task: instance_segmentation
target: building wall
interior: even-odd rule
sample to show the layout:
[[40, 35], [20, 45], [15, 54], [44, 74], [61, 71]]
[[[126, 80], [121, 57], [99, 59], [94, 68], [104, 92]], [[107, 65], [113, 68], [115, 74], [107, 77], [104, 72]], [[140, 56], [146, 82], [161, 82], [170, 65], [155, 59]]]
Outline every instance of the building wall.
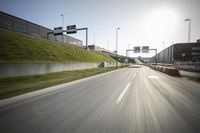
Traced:
[[179, 44], [175, 44], [174, 47], [174, 60], [179, 61], [200, 61], [200, 43], [181, 43]]
[[[157, 62], [160, 63], [169, 63], [180, 62], [195, 61], [193, 62], [197, 61], [200, 61], [200, 43], [198, 42], [194, 43], [180, 43], [174, 44], [163, 50], [157, 54]], [[155, 59], [156, 56], [152, 57], [152, 60], [156, 60]]]
[[173, 45], [163, 50], [159, 53], [157, 55], [157, 62], [160, 63], [171, 63], [173, 60]]
[[[47, 28], [33, 23], [11, 15], [5, 13], [0, 11], [0, 28], [2, 28], [18, 32], [35, 36], [47, 39], [47, 34], [48, 32], [52, 32], [52, 30]], [[75, 45], [82, 47], [83, 47], [82, 42], [82, 41], [72, 37], [65, 35], [63, 35], [63, 40], [64, 44], [68, 44]], [[55, 41], [62, 42], [62, 35], [56, 36], [52, 35], [54, 34], [49, 34], [48, 39]]]

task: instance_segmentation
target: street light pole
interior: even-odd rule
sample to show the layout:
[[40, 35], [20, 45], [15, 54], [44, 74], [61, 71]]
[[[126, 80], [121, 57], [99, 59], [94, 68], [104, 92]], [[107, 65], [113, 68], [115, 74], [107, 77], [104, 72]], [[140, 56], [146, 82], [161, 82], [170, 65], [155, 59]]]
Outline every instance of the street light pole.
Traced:
[[118, 55], [117, 57], [118, 49], [118, 30], [120, 30], [120, 28], [116, 28], [116, 69], [118, 66], [117, 62], [118, 64]]
[[[64, 31], [64, 15], [63, 14], [59, 15], [62, 17], [62, 28]], [[64, 38], [62, 33], [62, 43], [64, 43]]]
[[109, 52], [109, 40], [107, 40], [107, 49]]
[[94, 41], [93, 39], [94, 42], [93, 43], [95, 46], [95, 33], [93, 33]]
[[185, 21], [188, 21], [188, 44], [190, 42], [191, 32], [191, 20], [192, 22], [191, 18], [187, 18], [189, 19], [185, 19]]

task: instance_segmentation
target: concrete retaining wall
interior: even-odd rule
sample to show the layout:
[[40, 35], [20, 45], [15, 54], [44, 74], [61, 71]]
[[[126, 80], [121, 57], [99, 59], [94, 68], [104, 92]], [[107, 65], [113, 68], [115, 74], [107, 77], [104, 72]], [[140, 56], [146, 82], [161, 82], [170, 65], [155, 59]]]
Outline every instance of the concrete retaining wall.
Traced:
[[[68, 71], [73, 70], [77, 70], [93, 68], [102, 67], [102, 63], [73, 63], [65, 64], [59, 63], [55, 64], [51, 63], [47, 63], [43, 64], [39, 63], [37, 64], [0, 64], [0, 78], [10, 77], [21, 76], [27, 75], [40, 74], [55, 72]], [[114, 65], [116, 64], [112, 64], [106, 63], [106, 67], [116, 66]]]
[[180, 70], [181, 77], [182, 76], [186, 76], [191, 77], [200, 78], [200, 73], [194, 72], [184, 71]]

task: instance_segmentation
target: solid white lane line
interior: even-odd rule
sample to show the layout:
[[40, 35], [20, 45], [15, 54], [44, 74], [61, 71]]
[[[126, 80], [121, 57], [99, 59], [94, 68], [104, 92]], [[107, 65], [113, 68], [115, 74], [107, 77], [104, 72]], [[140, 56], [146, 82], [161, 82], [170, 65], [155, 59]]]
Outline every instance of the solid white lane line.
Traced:
[[158, 79], [159, 77], [158, 76], [150, 75], [149, 74], [148, 78]]
[[130, 83], [128, 83], [122, 92], [119, 96], [116, 102], [116, 104], [120, 103], [120, 102], [125, 94], [129, 88], [130, 87]]
[[137, 73], [134, 73], [133, 78], [135, 78], [136, 74]]

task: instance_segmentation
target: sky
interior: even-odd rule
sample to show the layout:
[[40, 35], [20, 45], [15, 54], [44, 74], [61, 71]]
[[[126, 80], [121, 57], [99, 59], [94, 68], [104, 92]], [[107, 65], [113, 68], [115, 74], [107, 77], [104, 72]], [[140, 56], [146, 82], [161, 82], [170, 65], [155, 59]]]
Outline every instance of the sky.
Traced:
[[[95, 44], [95, 45], [114, 51], [116, 47], [116, 28], [121, 28], [118, 32], [118, 53], [125, 55], [128, 48], [130, 49], [136, 46], [148, 46], [151, 48], [155, 48], [159, 51], [175, 43], [187, 42], [188, 30], [188, 22], [184, 21], [187, 17], [192, 19], [191, 41], [194, 42], [198, 39], [200, 39], [200, 0], [0, 0], [0, 10], [15, 16], [52, 29], [56, 27], [62, 26], [62, 19], [61, 14], [64, 14], [64, 26], [76, 24], [77, 28], [83, 28], [88, 27], [89, 31], [89, 45]], [[80, 39], [85, 43], [85, 31], [78, 31], [77, 34], [71, 34], [69, 35]], [[150, 52], [149, 54], [134, 54], [131, 52], [128, 56], [153, 56], [154, 53]]]

